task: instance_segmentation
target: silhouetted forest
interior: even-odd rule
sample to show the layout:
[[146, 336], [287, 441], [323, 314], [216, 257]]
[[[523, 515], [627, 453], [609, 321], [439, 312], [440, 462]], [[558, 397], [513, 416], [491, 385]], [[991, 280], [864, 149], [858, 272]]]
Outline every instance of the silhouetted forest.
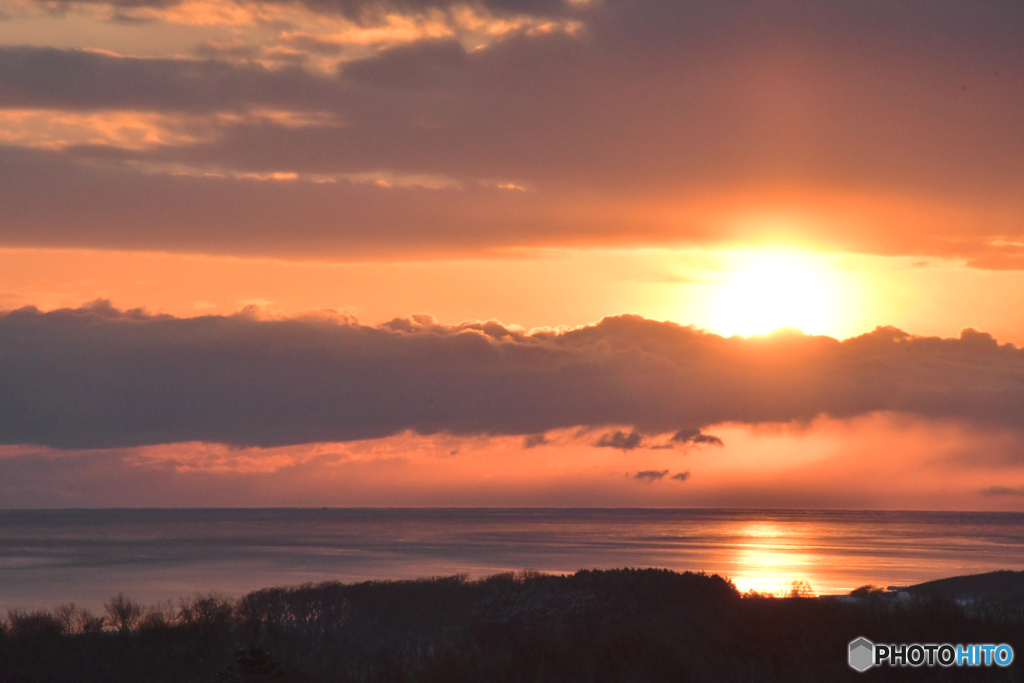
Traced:
[[1024, 600], [998, 599], [960, 603], [945, 597], [894, 595], [867, 586], [845, 597], [807, 598], [807, 587], [797, 583], [786, 598], [739, 592], [723, 577], [649, 569], [622, 569], [557, 576], [528, 572], [502, 574], [471, 582], [462, 576], [393, 582], [330, 583], [258, 590], [235, 601], [211, 594], [145, 607], [120, 594], [108, 602], [102, 616], [66, 604], [53, 611], [10, 611], [0, 637], [0, 677], [3, 681], [146, 682], [179, 681], [220, 683], [388, 681], [473, 682], [673, 681], [1020, 680], [1020, 662], [1005, 669], [877, 668], [860, 675], [847, 667], [847, 643], [860, 635], [881, 643], [939, 642], [964, 643], [1006, 642], [1024, 654]]

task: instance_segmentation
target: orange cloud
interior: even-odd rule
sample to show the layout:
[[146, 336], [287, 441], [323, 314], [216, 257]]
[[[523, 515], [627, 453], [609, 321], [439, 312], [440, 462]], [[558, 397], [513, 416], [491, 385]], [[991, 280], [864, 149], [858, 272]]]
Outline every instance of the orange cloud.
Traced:
[[209, 115], [115, 110], [83, 112], [47, 109], [0, 109], [0, 144], [56, 150], [83, 145], [101, 146], [140, 151], [167, 146], [182, 146], [214, 141], [222, 135], [226, 126], [239, 124], [256, 125], [267, 123], [289, 129], [306, 127], [335, 125], [334, 117], [328, 114], [280, 111], [257, 109], [243, 113], [226, 112]]
[[[0, 110], [0, 140], [3, 144], [60, 150], [73, 145], [101, 145], [133, 150], [142, 150], [161, 146], [195, 144], [204, 138], [193, 122], [184, 121], [178, 116], [147, 112], [129, 112], [121, 111], [85, 113], [48, 110], [8, 110]], [[213, 138], [213, 131], [207, 130], [205, 137]]]

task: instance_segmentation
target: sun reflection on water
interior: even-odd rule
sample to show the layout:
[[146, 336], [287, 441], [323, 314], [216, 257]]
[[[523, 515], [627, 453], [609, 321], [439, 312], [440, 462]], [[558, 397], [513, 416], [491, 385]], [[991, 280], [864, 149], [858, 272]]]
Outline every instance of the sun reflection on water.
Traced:
[[739, 525], [735, 532], [737, 538], [732, 564], [731, 579], [741, 592], [754, 591], [761, 593], [788, 594], [793, 588], [795, 582], [806, 582], [813, 588], [819, 587], [815, 580], [820, 578], [816, 570], [823, 558], [809, 552], [805, 543], [794, 543], [794, 531], [792, 527], [785, 529], [773, 523], [757, 522]]

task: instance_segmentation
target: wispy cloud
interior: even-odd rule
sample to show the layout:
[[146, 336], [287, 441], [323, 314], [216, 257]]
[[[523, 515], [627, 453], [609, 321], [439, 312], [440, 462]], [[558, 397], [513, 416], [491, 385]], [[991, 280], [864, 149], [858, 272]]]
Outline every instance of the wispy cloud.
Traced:
[[645, 471], [640, 471], [633, 475], [632, 479], [645, 483], [653, 483], [661, 480], [668, 474], [669, 470], [647, 470]]
[[997, 496], [1002, 497], [1007, 496], [1011, 497], [1020, 496], [1024, 496], [1024, 487], [1010, 487], [998, 485], [980, 489], [979, 493], [984, 496]]
[[702, 433], [700, 429], [691, 428], [687, 429], [682, 429], [678, 431], [672, 436], [670, 440], [672, 444], [700, 444], [718, 446], [724, 446], [723, 441], [719, 438], [713, 435]]
[[627, 433], [619, 430], [613, 432], [602, 434], [594, 445], [597, 447], [614, 448], [625, 450], [632, 450], [641, 447], [643, 441], [643, 437], [640, 433], [633, 431]]

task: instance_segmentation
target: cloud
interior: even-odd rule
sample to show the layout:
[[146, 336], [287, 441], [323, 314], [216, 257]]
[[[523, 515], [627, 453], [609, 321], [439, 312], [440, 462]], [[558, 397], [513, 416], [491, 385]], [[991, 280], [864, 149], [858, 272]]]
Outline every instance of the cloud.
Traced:
[[1010, 487], [997, 485], [982, 489], [978, 492], [984, 496], [998, 496], [1002, 497], [1009, 496], [1024, 496], [1024, 487]]
[[619, 430], [601, 435], [594, 445], [597, 447], [602, 447], [615, 448], [623, 450], [632, 450], [641, 447], [643, 440], [643, 436], [639, 433], [635, 431], [627, 433]]
[[[303, 6], [318, 13], [326, 15], [336, 14], [364, 21], [380, 15], [395, 14], [423, 14], [435, 10], [448, 10], [456, 8], [475, 9], [500, 16], [517, 15], [545, 15], [554, 16], [572, 13], [575, 3], [558, 0], [459, 0], [290, 0], [265, 1], [251, 4], [274, 6]], [[77, 4], [89, 4], [102, 5], [129, 10], [146, 7], [164, 9], [197, 4], [193, 0], [46, 0], [39, 3], [50, 7], [70, 6]], [[210, 4], [229, 8], [233, 6], [243, 7], [249, 3], [228, 1]]]
[[427, 315], [398, 320], [372, 328], [345, 318], [260, 319], [254, 313], [186, 318], [116, 310], [105, 302], [44, 313], [31, 308], [0, 314], [0, 443], [47, 445], [62, 448], [101, 448], [194, 441], [263, 446], [379, 438], [403, 432], [530, 436], [562, 428], [619, 428], [600, 437], [606, 447], [629, 449], [679, 431], [681, 425], [704, 427], [727, 422], [751, 424], [808, 421], [820, 415], [845, 418], [882, 411], [956, 420], [1017, 430], [1024, 424], [1024, 351], [968, 328], [956, 339], [922, 338], [889, 327], [845, 341], [790, 333], [758, 338], [725, 338], [687, 327], [630, 316], [614, 317], [577, 329], [528, 333], [491, 321], [442, 326]]
[[593, 445], [597, 447], [607, 447], [628, 450], [643, 448], [658, 450], [672, 449], [679, 445], [691, 444], [695, 445], [704, 444], [709, 445], [724, 446], [723, 440], [715, 436], [703, 434], [699, 429], [686, 428], [679, 430], [666, 441], [656, 442], [645, 440], [643, 435], [636, 431], [626, 432], [619, 430], [602, 434]]
[[541, 433], [542, 434], [534, 434], [525, 436], [523, 440], [523, 448], [527, 449], [531, 449], [539, 446], [546, 445], [550, 443], [545, 434]]
[[342, 75], [346, 80], [371, 86], [391, 88], [430, 88], [454, 78], [468, 67], [468, 56], [463, 46], [455, 39], [418, 41], [409, 45], [393, 48], [374, 57], [353, 62], [343, 67]]
[[671, 479], [676, 481], [683, 482], [687, 481], [691, 476], [689, 471], [685, 471], [676, 474], [671, 477]]
[[85, 50], [64, 50], [42, 47], [0, 46], [0, 107], [12, 109], [60, 109], [70, 111], [127, 110], [138, 112], [174, 112], [207, 113], [244, 111], [255, 105], [271, 106], [284, 110], [306, 110], [336, 105], [339, 89], [331, 80], [314, 76], [298, 68], [271, 70], [255, 63], [235, 64], [215, 59], [133, 58]]
[[669, 470], [662, 470], [660, 471], [652, 470], [651, 470], [637, 472], [632, 478], [635, 480], [650, 484], [663, 479], [668, 474]]
[[671, 437], [671, 443], [676, 444], [702, 444], [718, 446], [724, 446], [723, 441], [719, 438], [713, 435], [703, 434], [700, 429], [687, 428], [678, 431]]
[[[239, 114], [221, 114], [202, 116], [187, 116], [112, 110], [96, 112], [81, 112], [40, 109], [0, 109], [0, 141], [5, 144], [58, 150], [77, 145], [101, 146], [135, 151], [146, 150], [164, 146], [187, 146], [217, 138], [225, 127], [247, 121], [249, 125], [271, 125], [291, 128], [335, 125], [330, 116], [263, 110], [254, 110]], [[171, 171], [189, 171], [187, 167]]]
[[[326, 53], [346, 39], [290, 26], [283, 36], [269, 28], [247, 44], [215, 44], [196, 33], [207, 59], [164, 55], [118, 56], [105, 44], [86, 51], [27, 46], [0, 48], [0, 108], [21, 111], [157, 116], [162, 130], [177, 130], [170, 117], [238, 115], [237, 121], [219, 120], [215, 135], [192, 135], [189, 143], [94, 149], [70, 132], [63, 153], [0, 149], [0, 243], [282, 254], [355, 255], [547, 245], [702, 244], [777, 236], [874, 253], [958, 256], [984, 267], [1020, 267], [1024, 139], [1019, 134], [1024, 81], [1009, 76], [1024, 67], [1019, 45], [1024, 16], [1020, 2], [950, 2], [936, 13], [878, 0], [860, 3], [769, 2], [755, 10], [737, 2], [470, 2], [483, 25], [461, 19], [464, 30], [492, 36], [481, 50], [461, 33], [448, 2], [253, 3], [261, 8], [299, 7], [372, 25], [380, 15], [410, 19], [442, 10], [446, 17], [441, 35], [417, 28], [404, 40], [384, 41], [340, 57]], [[236, 186], [231, 178], [276, 173], [306, 177], [369, 174], [452, 179], [452, 190], [439, 199], [411, 191], [392, 197], [303, 182], [255, 188]], [[327, 116], [334, 125], [286, 126], [247, 117], [254, 108]], [[179, 2], [108, 2], [119, 9], [182, 9]], [[193, 169], [190, 183], [173, 174], [145, 174], [157, 164]], [[499, 191], [493, 184], [532, 189], [528, 192]], [[21, 133], [8, 143], [31, 144]], [[272, 39], [276, 53], [261, 50]]]

